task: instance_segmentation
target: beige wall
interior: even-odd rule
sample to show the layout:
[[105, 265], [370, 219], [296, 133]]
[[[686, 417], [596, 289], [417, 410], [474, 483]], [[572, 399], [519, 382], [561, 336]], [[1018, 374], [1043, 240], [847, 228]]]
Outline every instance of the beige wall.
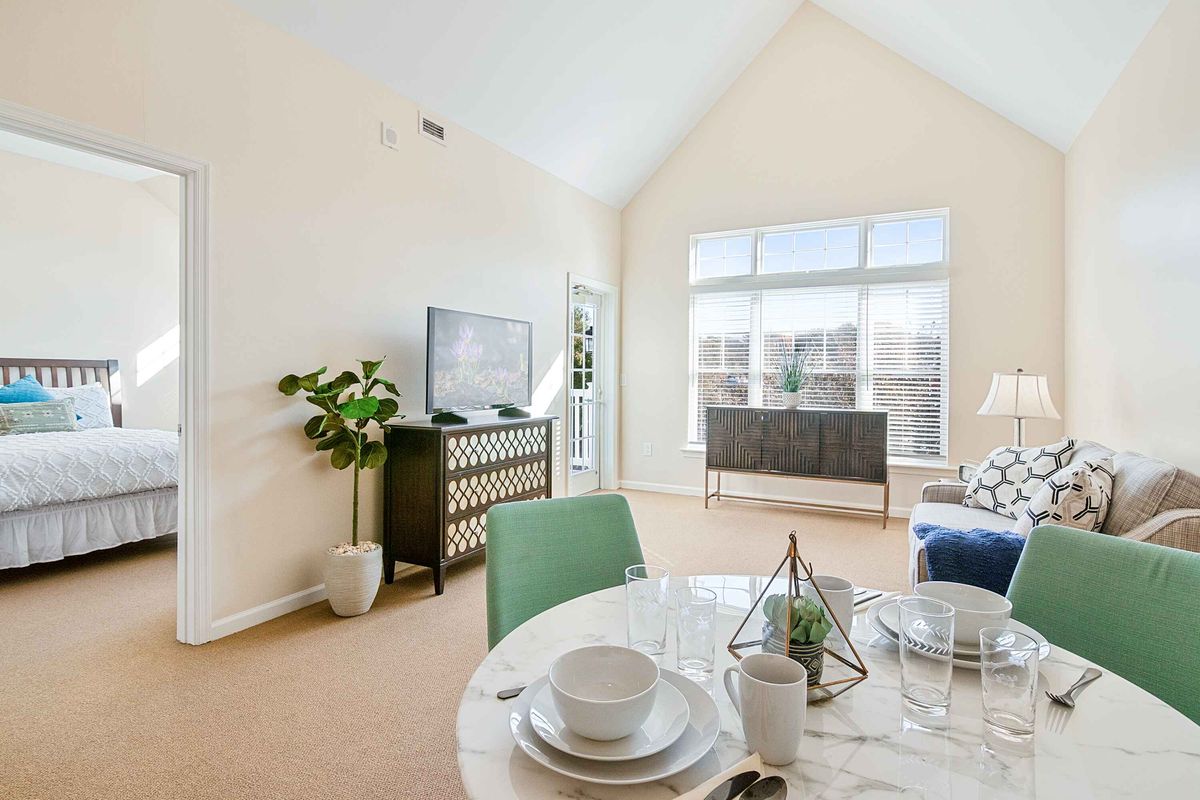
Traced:
[[[811, 4], [805, 3], [622, 212], [623, 368], [628, 383], [623, 392], [623, 482], [695, 490], [703, 481], [702, 461], [680, 453], [686, 438], [688, 383], [688, 236], [695, 233], [938, 207], [951, 208], [951, 348], [950, 463], [983, 457], [990, 448], [1011, 442], [1011, 420], [975, 416], [995, 370], [1023, 369], [1048, 374], [1055, 398], [1063, 398], [1062, 330], [1063, 154]], [[754, 491], [879, 504], [878, 490], [759, 479], [746, 487]], [[895, 471], [892, 503], [900, 510], [911, 505], [928, 474]], [[1061, 433], [1060, 423], [1030, 422], [1030, 442], [1050, 440]], [[641, 455], [644, 441], [653, 444], [653, 456]]]
[[1071, 430], [1119, 449], [1137, 449], [1200, 472], [1200, 265], [1200, 106], [1197, 84], [1200, 68], [1200, 3], [1174, 0], [1161, 16], [1068, 153], [1066, 164], [1066, 297], [1067, 421]]
[[[214, 616], [224, 617], [321, 583], [321, 549], [349, 535], [350, 481], [312, 453], [300, 430], [308, 406], [275, 392], [279, 376], [328, 364], [336, 370], [355, 365], [353, 359], [389, 356], [382, 374], [395, 379], [404, 395], [401, 410], [413, 415], [423, 412], [425, 307], [434, 304], [533, 320], [535, 330], [535, 386], [544, 380], [545, 407], [561, 415], [568, 271], [619, 282], [619, 213], [476, 136], [451, 125], [446, 149], [415, 135], [416, 106], [339, 62], [223, 2], [182, 3], [165, 0], [121, 0], [52, 4], [39, 0], [6, 0], [0, 13], [0, 98], [126, 135], [212, 164], [212, 506]], [[366, 478], [364, 530], [377, 538], [380, 521], [378, 474]], [[380, 120], [392, 122], [402, 133], [399, 152], [379, 145]]]
[[[0, 324], [4, 357], [118, 359], [121, 367], [121, 398], [124, 427], [175, 430], [178, 420], [178, 360], [153, 362], [162, 367], [151, 372], [148, 357], [139, 364], [138, 356], [178, 325], [179, 237], [178, 216], [140, 184], [16, 154], [0, 151], [0, 267], [3, 271], [5, 299]], [[173, 183], [177, 195], [178, 179], [170, 175], [151, 180]]]

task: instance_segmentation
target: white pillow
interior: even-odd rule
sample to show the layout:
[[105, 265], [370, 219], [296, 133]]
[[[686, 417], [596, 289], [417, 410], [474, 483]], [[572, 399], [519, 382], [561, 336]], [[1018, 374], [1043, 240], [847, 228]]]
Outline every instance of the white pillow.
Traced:
[[1114, 478], [1113, 459], [1102, 459], [1095, 461], [1086, 461], [1064, 468], [1047, 480], [1025, 507], [1013, 530], [1022, 535], [1028, 535], [1032, 528], [1042, 524], [1055, 524], [1092, 531], [1100, 531], [1110, 507]]
[[45, 387], [54, 399], [73, 399], [78, 417], [77, 423], [78, 429], [107, 428], [115, 427], [111, 412], [111, 400], [108, 392], [99, 382], [77, 387], [61, 388]]
[[1046, 480], [1067, 465], [1076, 443], [1075, 439], [1067, 438], [1054, 444], [1034, 448], [1002, 447], [992, 451], [969, 481], [963, 505], [982, 508], [1017, 519], [1024, 510], [1026, 505]]

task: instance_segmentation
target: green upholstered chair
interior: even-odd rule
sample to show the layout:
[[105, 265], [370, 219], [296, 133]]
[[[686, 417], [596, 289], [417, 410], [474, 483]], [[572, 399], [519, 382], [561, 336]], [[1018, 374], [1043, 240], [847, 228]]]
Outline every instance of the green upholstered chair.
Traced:
[[488, 510], [486, 568], [488, 633], [489, 650], [514, 629], [537, 614], [560, 603], [591, 592], [623, 584], [626, 567], [643, 562], [643, 555], [628, 504], [623, 496], [610, 494], [498, 504]]
[[1030, 533], [1007, 594], [1013, 605], [1013, 617], [1037, 629], [1054, 644], [1058, 644], [1149, 691], [1200, 724], [1200, 682], [1196, 678], [1200, 660], [1200, 554], [1111, 536], [1056, 526], [1040, 526]]

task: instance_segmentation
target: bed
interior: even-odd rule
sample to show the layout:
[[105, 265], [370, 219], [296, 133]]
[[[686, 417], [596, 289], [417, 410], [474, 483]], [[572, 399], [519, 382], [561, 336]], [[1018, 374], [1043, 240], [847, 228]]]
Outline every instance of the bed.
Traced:
[[178, 504], [178, 434], [171, 431], [129, 429], [122, 427], [121, 406], [113, 387], [119, 384], [119, 366], [117, 360], [0, 359], [0, 385], [10, 384], [30, 374], [51, 392], [99, 384], [106, 392], [113, 425], [74, 431], [0, 436], [0, 569], [28, 566], [173, 533], [177, 530]]

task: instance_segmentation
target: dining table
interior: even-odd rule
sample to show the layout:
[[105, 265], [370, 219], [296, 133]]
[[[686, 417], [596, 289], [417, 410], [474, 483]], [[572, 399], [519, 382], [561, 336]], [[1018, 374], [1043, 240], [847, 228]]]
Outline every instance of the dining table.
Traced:
[[[868, 625], [862, 607], [857, 607], [849, 637], [867, 669], [867, 678], [839, 696], [809, 703], [799, 757], [789, 765], [765, 769], [786, 779], [789, 798], [861, 798], [905, 796], [935, 798], [1200, 798], [1200, 726], [1148, 692], [1109, 671], [1083, 691], [1074, 710], [1049, 702], [1043, 690], [1064, 690], [1092, 663], [1054, 643], [1040, 665], [1035, 733], [1021, 742], [992, 734], [983, 721], [980, 671], [955, 667], [949, 713], [937, 720], [909, 708], [901, 697], [898, 647]], [[671, 578], [672, 589], [700, 585], [717, 593], [717, 647], [714, 673], [697, 681], [716, 701], [722, 727], [713, 747], [693, 765], [669, 778], [637, 785], [602, 785], [563, 776], [536, 763], [516, 746], [509, 725], [513, 700], [498, 700], [497, 691], [529, 684], [544, 675], [557, 656], [584, 645], [627, 643], [626, 589], [621, 585], [572, 599], [531, 618], [499, 642], [478, 667], [462, 696], [457, 719], [457, 756], [465, 791], [472, 800], [529, 800], [547, 798], [594, 800], [672, 800], [749, 756], [739, 721], [720, 676], [735, 659], [725, 648], [763, 590], [785, 592], [783, 579], [742, 575], [703, 575]], [[675, 670], [674, 611], [669, 611], [667, 649], [658, 659], [662, 670]]]

